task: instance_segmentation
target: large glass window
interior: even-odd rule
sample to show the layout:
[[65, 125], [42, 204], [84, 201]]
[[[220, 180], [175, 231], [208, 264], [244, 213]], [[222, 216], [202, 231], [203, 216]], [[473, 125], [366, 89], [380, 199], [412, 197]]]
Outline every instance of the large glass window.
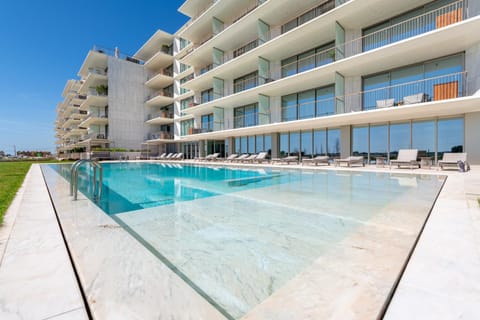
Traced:
[[435, 125], [434, 121], [417, 121], [412, 123], [412, 148], [418, 150], [418, 157], [434, 157], [435, 153]]
[[213, 88], [210, 88], [210, 89], [202, 91], [201, 94], [201, 103], [206, 103], [213, 100]]
[[257, 135], [255, 138], [255, 153], [258, 153], [264, 151], [264, 142], [263, 135]]
[[240, 137], [236, 137], [238, 138], [235, 138], [235, 149], [234, 153], [239, 154], [241, 154], [241, 141]]
[[255, 136], [249, 136], [247, 137], [248, 143], [248, 149], [247, 153], [253, 154], [256, 153], [255, 144]]
[[213, 131], [213, 114], [209, 114], [207, 115], [202, 115], [201, 120], [202, 132], [209, 132]]
[[240, 140], [240, 148], [242, 153], [247, 153], [248, 151], [247, 143], [248, 145], [247, 137], [241, 137]]
[[427, 101], [436, 100], [451, 99], [464, 95], [464, 54], [462, 53], [439, 59], [385, 72], [377, 75], [369, 76], [363, 78], [363, 109], [366, 110], [378, 108], [391, 107], [397, 105], [421, 103]]
[[265, 135], [264, 138], [264, 151], [268, 152], [269, 155], [271, 155], [271, 135]]
[[334, 87], [332, 84], [331, 86], [304, 91], [299, 93], [282, 96], [282, 121], [289, 121], [329, 115], [334, 113]]
[[187, 120], [181, 121], [181, 134], [182, 136], [186, 135], [191, 134], [194, 126], [194, 119], [191, 119]]
[[444, 119], [438, 120], [438, 156], [437, 154], [438, 159], [442, 159], [444, 153], [455, 152], [463, 152], [464, 148], [464, 118], [455, 118], [453, 119]]
[[289, 147], [289, 155], [293, 155], [298, 156], [300, 151], [300, 133], [298, 132], [290, 132]]
[[313, 144], [312, 131], [308, 130], [310, 131], [302, 131], [301, 136], [301, 145], [302, 149], [301, 156], [304, 157], [312, 157], [313, 155]]
[[289, 134], [287, 133], [280, 133], [279, 145], [280, 149], [279, 148], [280, 157], [283, 157], [288, 155], [289, 149]]
[[388, 153], [388, 125], [372, 125], [370, 128], [370, 160], [376, 160], [377, 157], [387, 157]]
[[240, 128], [259, 125], [258, 124], [258, 104], [257, 103], [253, 104], [240, 107], [235, 108], [234, 111], [234, 128]]
[[390, 159], [397, 159], [398, 155], [398, 151], [401, 149], [410, 149], [410, 143], [411, 139], [410, 134], [410, 123], [398, 123], [390, 125]]
[[421, 34], [463, 20], [466, 13], [466, 8], [464, 8], [464, 2], [460, 2], [455, 0], [441, 0], [432, 2], [396, 17], [389, 19], [379, 24], [363, 30], [363, 51], [371, 50], [376, 48]]
[[327, 153], [327, 137], [326, 130], [315, 130], [314, 133], [314, 156], [322, 155], [326, 155]]
[[254, 71], [256, 72], [253, 72], [238, 78], [234, 80], [234, 93], [240, 92], [246, 90], [256, 87], [258, 84], [258, 71]]
[[324, 2], [320, 5], [311, 9], [295, 18], [282, 25], [281, 30], [282, 34], [291, 30], [325, 13], [335, 8], [335, 0], [329, 0]]
[[191, 106], [193, 106], [194, 98], [192, 97], [191, 97], [181, 100], [180, 104], [181, 106], [181, 110], [185, 110], [187, 108]]
[[354, 127], [352, 130], [352, 155], [357, 156], [363, 156], [367, 158], [369, 149], [368, 147], [369, 137], [369, 130], [368, 126], [363, 126], [365, 127]]
[[282, 69], [282, 77], [286, 77], [294, 74], [303, 72], [335, 61], [335, 55], [334, 42], [330, 42], [319, 47], [314, 48], [302, 53], [285, 59], [281, 61]]
[[340, 157], [341, 145], [341, 134], [340, 129], [328, 129], [327, 134], [327, 141], [328, 155], [333, 158], [337, 158]]

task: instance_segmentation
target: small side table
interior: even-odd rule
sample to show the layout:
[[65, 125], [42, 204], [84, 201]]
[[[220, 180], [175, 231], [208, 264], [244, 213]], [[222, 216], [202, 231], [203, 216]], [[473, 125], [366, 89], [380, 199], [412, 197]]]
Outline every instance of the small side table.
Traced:
[[431, 169], [432, 163], [432, 157], [421, 157], [420, 160], [420, 167], [422, 168], [426, 168]]
[[386, 157], [376, 157], [376, 167], [383, 167], [381, 168], [385, 167], [386, 163]]

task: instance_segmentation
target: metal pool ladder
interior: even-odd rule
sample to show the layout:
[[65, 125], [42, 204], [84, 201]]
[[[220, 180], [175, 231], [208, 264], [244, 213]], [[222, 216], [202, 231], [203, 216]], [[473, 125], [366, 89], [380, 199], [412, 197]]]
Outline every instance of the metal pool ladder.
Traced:
[[[73, 200], [77, 200], [78, 188], [78, 170], [82, 165], [86, 163], [90, 163], [93, 168], [93, 180], [91, 179], [93, 193], [93, 197], [94, 201], [98, 202], [101, 197], [102, 193], [103, 177], [103, 169], [100, 163], [96, 161], [88, 159], [82, 159], [76, 161], [72, 166], [70, 170], [70, 195], [73, 196]], [[97, 168], [99, 173], [99, 180], [97, 186]]]

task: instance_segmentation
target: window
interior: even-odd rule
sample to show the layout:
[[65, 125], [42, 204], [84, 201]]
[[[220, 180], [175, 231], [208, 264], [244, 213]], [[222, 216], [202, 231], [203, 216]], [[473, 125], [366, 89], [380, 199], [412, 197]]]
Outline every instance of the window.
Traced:
[[370, 126], [370, 160], [374, 160], [378, 157], [387, 157], [388, 153], [388, 125], [384, 124], [385, 125], [374, 125]]
[[392, 43], [416, 36], [447, 25], [453, 23], [463, 21], [466, 10], [463, 3], [452, 0], [442, 1], [435, 1], [396, 17], [387, 20], [381, 23], [363, 30], [363, 51], [367, 51]]
[[401, 149], [410, 149], [410, 143], [411, 139], [410, 134], [410, 123], [398, 123], [390, 125], [390, 159], [397, 159], [398, 155], [398, 151]]
[[206, 103], [213, 100], [213, 88], [211, 88], [206, 90], [205, 90], [201, 92], [201, 103]]
[[234, 111], [234, 128], [240, 128], [259, 125], [258, 124], [258, 104], [257, 103], [253, 104], [240, 107], [235, 108]]
[[187, 120], [181, 121], [181, 135], [184, 136], [193, 133], [192, 130], [194, 126], [194, 120], [192, 119]]
[[352, 130], [352, 155], [357, 156], [361, 156], [368, 157], [369, 150], [368, 149], [369, 134], [369, 130], [368, 126], [365, 126], [361, 127], [354, 127]]
[[187, 108], [191, 106], [193, 106], [194, 100], [194, 98], [193, 97], [189, 97], [189, 98], [181, 100], [180, 104], [181, 108], [181, 110], [185, 110]]
[[412, 148], [418, 150], [418, 157], [435, 157], [435, 125], [434, 121], [416, 121], [412, 123]]
[[202, 132], [209, 132], [213, 131], [213, 112], [212, 114], [204, 115], [202, 115], [201, 120], [201, 124]]
[[318, 6], [313, 8], [293, 19], [282, 25], [281, 30], [282, 34], [291, 30], [323, 14], [324, 13], [329, 11], [335, 8], [335, 0], [330, 0], [325, 2]]
[[308, 131], [302, 131], [301, 134], [301, 156], [304, 157], [312, 157], [313, 155], [313, 140], [312, 131], [310, 130]]
[[313, 134], [314, 142], [313, 141], [314, 149], [314, 156], [322, 155], [326, 155], [327, 153], [327, 137], [326, 130], [315, 130]]
[[250, 89], [255, 87], [258, 86], [258, 71], [254, 71], [256, 72], [253, 72], [238, 78], [234, 80], [234, 93], [235, 93]]
[[341, 147], [341, 136], [340, 129], [328, 129], [327, 132], [327, 141], [328, 155], [333, 158], [338, 158], [340, 157]]
[[332, 85], [327, 87], [309, 90], [298, 93], [285, 96], [282, 96], [282, 122], [329, 115], [334, 113], [335, 108], [334, 95], [334, 85]]
[[453, 119], [444, 119], [438, 120], [438, 145], [437, 149], [438, 153], [437, 158], [442, 160], [443, 153], [458, 152], [463, 152], [464, 148], [464, 118], [455, 118]]
[[375, 75], [363, 77], [363, 109], [366, 110], [397, 105], [418, 103], [435, 100], [449, 99], [459, 97], [464, 94], [464, 54], [462, 53], [410, 66], [401, 68]]
[[335, 61], [335, 46], [334, 42], [330, 42], [319, 47], [314, 48], [302, 53], [285, 59], [281, 61], [282, 68], [281, 66], [282, 77], [286, 77], [295, 74], [303, 72]]

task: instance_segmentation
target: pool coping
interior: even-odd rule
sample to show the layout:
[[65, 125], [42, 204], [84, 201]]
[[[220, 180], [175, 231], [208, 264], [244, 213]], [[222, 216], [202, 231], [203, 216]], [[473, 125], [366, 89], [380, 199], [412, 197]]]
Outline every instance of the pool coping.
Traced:
[[[384, 319], [404, 319], [406, 315], [404, 310], [408, 310], [409, 315], [428, 314], [424, 319], [430, 318], [434, 319], [447, 318], [462, 311], [467, 310], [469, 315], [478, 315], [478, 311], [473, 308], [474, 304], [480, 302], [480, 294], [471, 288], [470, 281], [464, 277], [480, 277], [480, 256], [477, 252], [480, 244], [479, 232], [480, 228], [479, 209], [465, 205], [473, 191], [471, 185], [480, 185], [480, 166], [472, 166], [472, 171], [465, 174], [460, 174], [456, 172], [436, 171], [419, 169], [413, 170], [378, 168], [348, 168], [308, 167], [312, 170], [334, 170], [388, 172], [394, 173], [435, 174], [448, 175], [448, 179], [435, 204], [428, 222], [395, 293]], [[438, 241], [438, 234], [435, 234], [435, 229], [452, 223], [451, 210], [455, 211], [455, 221], [456, 227], [468, 231], [463, 235], [470, 240], [452, 243], [452, 239], [457, 239], [455, 234], [448, 234], [448, 230], [443, 230], [444, 245], [442, 249], [455, 246], [455, 250], [441, 250], [442, 255], [433, 256], [429, 253]], [[300, 166], [281, 166], [238, 164], [234, 167], [272, 167], [298, 169], [307, 169]], [[455, 301], [450, 301], [444, 293], [452, 286], [450, 279], [458, 280], [453, 286], [457, 293]], [[411, 284], [414, 278], [417, 283], [419, 278], [428, 281], [423, 286]], [[412, 296], [422, 295], [422, 303], [412, 303]], [[20, 192], [15, 199], [11, 208], [15, 208], [18, 201], [24, 201]], [[458, 270], [469, 270], [469, 274], [460, 279]], [[455, 253], [466, 250], [462, 260], [458, 261]], [[10, 208], [5, 219], [16, 220], [12, 215]], [[222, 165], [233, 166], [229, 163], [206, 163], [210, 165]], [[32, 181], [26, 179], [22, 188], [27, 188]], [[48, 193], [41, 191], [41, 196], [50, 200]], [[8, 301], [8, 297], [0, 294], [0, 301]], [[452, 270], [452, 260], [455, 266]], [[476, 270], [471, 267], [479, 266]], [[198, 162], [192, 162], [196, 164], [203, 164]], [[425, 269], [426, 264], [429, 268]]]

